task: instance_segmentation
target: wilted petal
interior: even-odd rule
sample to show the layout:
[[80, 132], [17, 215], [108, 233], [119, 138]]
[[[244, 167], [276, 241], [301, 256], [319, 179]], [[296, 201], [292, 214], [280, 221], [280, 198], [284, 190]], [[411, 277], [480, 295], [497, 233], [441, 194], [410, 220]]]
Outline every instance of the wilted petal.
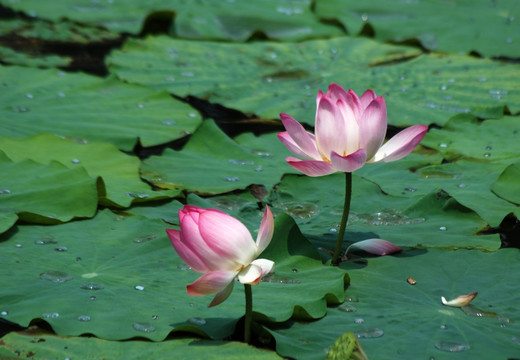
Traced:
[[238, 279], [241, 283], [255, 285], [259, 283], [263, 276], [269, 274], [272, 270], [274, 266], [274, 262], [266, 259], [257, 259], [252, 262], [249, 266], [243, 269], [238, 275]]
[[209, 305], [209, 307], [212, 307], [218, 305], [227, 299], [230, 295], [234, 287], [234, 281], [231, 281], [228, 286], [218, 293], [216, 295], [213, 299]]
[[331, 161], [333, 166], [335, 170], [345, 172], [352, 172], [360, 168], [365, 164], [366, 158], [366, 153], [364, 149], [360, 149], [355, 152], [351, 154], [346, 156], [342, 156], [336, 153], [337, 152], [332, 152]]
[[462, 307], [468, 305], [478, 294], [478, 292], [475, 292], [467, 294], [458, 296], [458, 297], [452, 300], [448, 301], [442, 296], [441, 299], [442, 303], [447, 306], [458, 307]]
[[212, 294], [220, 292], [224, 290], [228, 286], [230, 282], [233, 282], [238, 272], [228, 271], [214, 271], [203, 275], [194, 282], [187, 286], [187, 291], [189, 295], [196, 296], [200, 296]]
[[389, 241], [381, 239], [373, 238], [375, 239], [369, 239], [357, 242], [349, 246], [345, 253], [345, 256], [350, 249], [358, 249], [374, 255], [378, 255], [382, 256], [400, 252], [403, 250], [398, 246]]
[[321, 159], [321, 157], [316, 149], [316, 157], [313, 157], [309, 155], [309, 154], [305, 152], [296, 144], [287, 131], [286, 132], [282, 132], [278, 133], [278, 137], [281, 142], [287, 147], [287, 149], [295, 155], [305, 160], [317, 160]]
[[325, 161], [311, 160], [305, 160], [305, 161], [291, 157], [286, 158], [287, 163], [297, 170], [308, 176], [312, 176], [313, 177], [327, 175], [335, 172], [336, 171], [331, 164]]
[[376, 162], [391, 162], [402, 158], [411, 153], [424, 137], [428, 129], [428, 127], [424, 125], [414, 125], [403, 130], [393, 137], [380, 148], [369, 162], [373, 163]]
[[321, 155], [330, 160], [330, 155], [332, 151], [343, 153], [346, 151], [346, 144], [345, 139], [347, 127], [346, 122], [343, 118], [339, 109], [330, 99], [324, 96], [320, 100], [316, 114], [315, 129], [316, 143]]
[[256, 247], [249, 231], [240, 221], [225, 213], [214, 209], [210, 209], [202, 213], [199, 218], [200, 232], [206, 243], [213, 251], [220, 260], [219, 270], [233, 270], [237, 269], [242, 265], [246, 265], [253, 259], [256, 252]]
[[359, 124], [360, 142], [360, 147], [365, 149], [367, 154], [367, 158], [370, 159], [374, 156], [383, 143], [387, 129], [387, 114], [385, 101], [382, 97], [378, 97], [368, 105], [361, 116]]
[[264, 213], [258, 233], [256, 243], [257, 247], [256, 256], [260, 255], [269, 244], [272, 238], [274, 231], [274, 220], [273, 215], [271, 211], [267, 205], [266, 206]]
[[321, 158], [317, 149], [315, 141], [313, 135], [306, 131], [302, 125], [290, 116], [286, 114], [282, 113], [280, 116], [282, 122], [289, 135], [297, 147], [304, 153], [308, 155], [306, 157], [313, 159], [317, 159]]
[[203, 259], [201, 258], [186, 245], [183, 240], [181, 232], [178, 230], [170, 229], [166, 229], [167, 234], [170, 240], [176, 251], [182, 260], [195, 271], [201, 273], [205, 273], [212, 270], [205, 264]]

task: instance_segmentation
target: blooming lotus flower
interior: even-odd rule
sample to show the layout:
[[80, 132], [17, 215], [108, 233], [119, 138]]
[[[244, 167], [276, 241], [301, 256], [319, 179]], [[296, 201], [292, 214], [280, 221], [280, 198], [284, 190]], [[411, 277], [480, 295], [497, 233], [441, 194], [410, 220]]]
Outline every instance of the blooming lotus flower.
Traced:
[[274, 262], [270, 260], [257, 258], [270, 243], [274, 229], [273, 215], [267, 205], [261, 223], [257, 238], [255, 242], [247, 228], [239, 221], [226, 213], [213, 209], [204, 209], [188, 205], [179, 211], [180, 230], [166, 229], [167, 233], [176, 251], [183, 261], [195, 271], [204, 275], [191, 284], [187, 285], [188, 294], [196, 296], [203, 295], [216, 294], [209, 306], [215, 306], [226, 300], [232, 292], [236, 276], [242, 284], [258, 284], [262, 278], [273, 270]]
[[315, 122], [315, 135], [306, 131], [301, 124], [287, 114], [280, 114], [284, 126], [286, 131], [278, 134], [279, 138], [292, 153], [301, 158], [287, 157], [287, 162], [297, 170], [309, 176], [320, 176], [330, 174], [338, 171], [345, 172], [352, 172], [360, 168], [366, 163], [388, 162], [398, 160], [409, 154], [418, 144], [426, 134], [427, 126], [423, 125], [416, 125], [405, 129], [393, 137], [383, 145], [387, 128], [387, 118], [386, 105], [382, 96], [376, 96], [374, 91], [368, 90], [359, 98], [353, 90], [346, 91], [340, 86], [336, 84], [331, 84], [327, 93], [323, 94], [320, 89], [317, 96], [317, 108]]

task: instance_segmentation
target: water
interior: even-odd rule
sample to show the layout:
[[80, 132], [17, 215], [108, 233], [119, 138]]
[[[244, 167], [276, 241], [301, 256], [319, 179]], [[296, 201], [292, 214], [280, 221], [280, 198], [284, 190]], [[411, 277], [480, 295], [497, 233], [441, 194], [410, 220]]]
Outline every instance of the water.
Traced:
[[57, 318], [61, 315], [60, 314], [56, 312], [51, 312], [53, 313], [44, 313], [42, 314], [42, 318], [46, 319], [51, 318]]
[[11, 190], [7, 189], [0, 189], [0, 195], [5, 194], [11, 194]]
[[157, 238], [158, 238], [158, 235], [154, 234], [151, 234], [143, 236], [135, 238], [134, 238], [133, 242], [137, 243], [141, 243], [148, 242]]
[[358, 297], [354, 295], [349, 295], [351, 296], [347, 296], [345, 300], [347, 302], [359, 302], [359, 298]]
[[470, 349], [470, 346], [467, 344], [449, 341], [438, 341], [434, 344], [436, 348], [442, 351], [451, 352], [458, 352], [465, 351]]
[[0, 312], [1, 317], [2, 316], [7, 316], [8, 315], [8, 311], [4, 311], [6, 310]]
[[139, 192], [127, 192], [126, 195], [133, 198], [137, 198], [142, 199], [150, 197], [148, 196], [150, 195], [145, 193]]
[[378, 338], [383, 336], [384, 334], [383, 330], [376, 328], [372, 328], [374, 329], [368, 329], [360, 331], [354, 332], [355, 336], [359, 339], [365, 339]]
[[464, 176], [461, 174], [448, 172], [444, 171], [436, 170], [426, 170], [419, 173], [422, 178], [429, 179], [452, 179], [461, 178]]
[[224, 180], [230, 182], [235, 182], [239, 181], [239, 178], [235, 176], [231, 176], [229, 177], [225, 177]]
[[146, 288], [143, 287], [145, 286], [137, 285], [133, 288], [135, 288], [135, 290], [142, 291]]
[[81, 289], [88, 290], [100, 290], [104, 289], [104, 286], [102, 284], [94, 283], [85, 283], [80, 286]]
[[142, 332], [149, 333], [155, 331], [155, 326], [152, 325], [152, 324], [145, 322], [134, 322], [132, 325], [135, 330]]
[[59, 243], [55, 240], [55, 238], [49, 235], [44, 235], [46, 236], [43, 236], [39, 239], [38, 239], [33, 242], [37, 245], [44, 245], [55, 244]]
[[349, 304], [343, 304], [337, 308], [340, 309], [338, 310], [345, 312], [356, 312], [357, 310], [357, 308]]
[[278, 276], [273, 273], [270, 274], [265, 276], [264, 276], [261, 281], [264, 282], [271, 283], [290, 284], [300, 284], [300, 280], [291, 278], [281, 277]]
[[180, 264], [182, 265], [178, 265], [177, 268], [177, 269], [182, 270], [184, 271], [192, 269], [191, 268], [191, 267], [184, 264]]
[[354, 321], [355, 324], [362, 324], [364, 323], [364, 319], [362, 318], [356, 318]]
[[78, 321], [85, 322], [89, 322], [91, 319], [92, 318], [88, 315], [81, 315], [78, 317]]
[[440, 229], [438, 230], [443, 231], [447, 231], [447, 227], [443, 226], [442, 226], [438, 228]]
[[232, 159], [228, 160], [229, 163], [235, 165], [254, 165], [254, 161], [250, 160], [241, 160]]
[[40, 278], [44, 280], [47, 280], [58, 283], [62, 283], [70, 280], [73, 278], [70, 274], [60, 271], [54, 270], [50, 270], [40, 274]]
[[426, 220], [423, 218], [411, 218], [407, 216], [402, 214], [399, 210], [391, 209], [384, 209], [384, 210], [371, 214], [358, 214], [352, 213], [349, 217], [349, 223], [361, 223], [368, 224], [374, 226], [387, 226], [408, 225], [421, 223]]
[[72, 159], [71, 162], [75, 164], [79, 164], [80, 162], [80, 160], [76, 158]]
[[68, 250], [69, 249], [65, 246], [57, 246], [59, 247], [55, 247], [54, 250], [58, 252], [64, 252]]
[[308, 219], [318, 214], [319, 212], [319, 207], [315, 203], [303, 202], [286, 202], [279, 204], [279, 207], [286, 212], [292, 215], [301, 219]]
[[198, 317], [192, 317], [190, 318], [189, 318], [188, 322], [195, 325], [201, 326], [206, 324], [206, 320], [202, 318]]

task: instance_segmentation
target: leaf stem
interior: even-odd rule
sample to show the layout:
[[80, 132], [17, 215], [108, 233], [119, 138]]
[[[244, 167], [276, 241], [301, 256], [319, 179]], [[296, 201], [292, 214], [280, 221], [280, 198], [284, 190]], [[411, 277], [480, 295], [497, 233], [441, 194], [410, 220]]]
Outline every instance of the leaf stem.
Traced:
[[244, 284], [245, 290], [245, 311], [244, 334], [244, 342], [246, 343], [250, 343], [251, 339], [251, 334], [252, 312], [253, 307], [252, 296], [252, 292], [251, 285], [249, 284]]
[[340, 254], [346, 227], [350, 210], [351, 197], [352, 191], [352, 173], [348, 172], [345, 173], [346, 177], [345, 198], [344, 204], [343, 213], [337, 240], [335, 248], [332, 259], [332, 265], [338, 265], [340, 261], [339, 256]]

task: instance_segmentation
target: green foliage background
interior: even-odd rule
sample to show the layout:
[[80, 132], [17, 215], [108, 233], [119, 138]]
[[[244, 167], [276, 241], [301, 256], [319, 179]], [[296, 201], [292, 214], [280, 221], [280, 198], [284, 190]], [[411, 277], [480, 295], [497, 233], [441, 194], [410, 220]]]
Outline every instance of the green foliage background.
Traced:
[[[517, 279], [519, 263], [520, 125], [520, 7], [516, 1], [440, 1], [238, 0], [216, 1], [4, 0], [0, 2], [0, 303], [0, 359], [124, 358], [309, 359], [339, 358], [404, 359], [466, 357], [488, 359], [520, 357], [520, 338]], [[316, 93], [334, 82], [360, 93], [369, 88], [384, 96], [388, 106], [389, 137], [404, 127], [422, 123], [431, 127], [418, 149], [404, 159], [393, 163], [367, 165], [354, 173], [352, 206], [344, 246], [370, 238], [384, 238], [404, 248], [398, 255], [375, 258], [355, 252], [336, 269], [328, 265], [341, 217], [344, 186], [342, 173], [313, 179], [300, 175], [284, 162], [289, 153], [277, 138], [280, 112], [287, 113], [313, 129]], [[182, 263], [166, 237], [165, 229], [178, 226], [177, 211], [185, 204], [221, 209], [243, 221], [255, 237], [266, 203], [276, 214], [275, 238], [263, 256], [276, 261], [276, 272], [254, 288], [254, 345], [240, 343], [243, 320], [243, 291], [238, 285], [229, 300], [215, 308], [207, 308], [210, 298], [187, 296], [184, 286], [199, 277]], [[452, 298], [478, 290], [472, 307], [461, 309], [442, 306], [440, 297]]]

